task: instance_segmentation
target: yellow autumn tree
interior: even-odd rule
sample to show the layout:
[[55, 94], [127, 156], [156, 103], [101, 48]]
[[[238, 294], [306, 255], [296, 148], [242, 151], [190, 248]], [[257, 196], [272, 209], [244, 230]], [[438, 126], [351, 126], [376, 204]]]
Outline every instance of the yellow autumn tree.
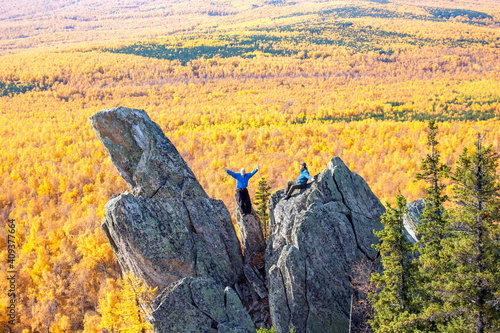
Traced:
[[[98, 312], [102, 315], [98, 328], [102, 330], [106, 330], [110, 332], [137, 333], [152, 332], [152, 325], [145, 319], [148, 317], [150, 309], [141, 307], [141, 304], [149, 304], [153, 300], [156, 289], [147, 288], [143, 283], [130, 272], [126, 272], [123, 277], [118, 283], [114, 280], [110, 279], [106, 280], [106, 286], [102, 291], [104, 296], [100, 298]], [[90, 326], [96, 322], [90, 320], [85, 327], [85, 332], [92, 332], [93, 328]]]

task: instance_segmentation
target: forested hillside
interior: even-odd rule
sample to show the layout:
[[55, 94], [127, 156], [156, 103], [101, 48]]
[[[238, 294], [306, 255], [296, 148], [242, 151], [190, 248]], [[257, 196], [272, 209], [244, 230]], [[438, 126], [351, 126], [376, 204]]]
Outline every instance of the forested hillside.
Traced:
[[[0, 11], [0, 131], [2, 142], [0, 149], [0, 208], [3, 225], [10, 219], [16, 220], [17, 315], [19, 331], [90, 332], [118, 331], [127, 325], [128, 314], [115, 311], [123, 300], [120, 273], [108, 242], [100, 228], [105, 204], [112, 195], [127, 189], [90, 126], [88, 117], [101, 109], [122, 106], [144, 109], [163, 128], [210, 196], [224, 201], [231, 211], [233, 207], [234, 181], [222, 170], [264, 166], [250, 183], [250, 191], [253, 198], [259, 176], [266, 176], [273, 190], [278, 190], [298, 175], [298, 162], [307, 161], [312, 175], [321, 171], [333, 156], [340, 156], [353, 171], [363, 176], [381, 201], [392, 201], [399, 190], [409, 201], [423, 196], [423, 183], [413, 181], [426, 151], [426, 121], [435, 118], [439, 121], [441, 153], [445, 162], [453, 164], [464, 147], [472, 147], [477, 132], [486, 134], [484, 145], [492, 144], [498, 152], [500, 137], [500, 11], [497, 1], [427, 1], [335, 1], [317, 2], [265, 1], [203, 2], [123, 1], [118, 4], [101, 1], [8, 1]], [[8, 258], [7, 231], [3, 228], [1, 257]], [[6, 292], [0, 294], [1, 304], [10, 302]], [[1, 279], [2, 290], [8, 290], [8, 281]]]

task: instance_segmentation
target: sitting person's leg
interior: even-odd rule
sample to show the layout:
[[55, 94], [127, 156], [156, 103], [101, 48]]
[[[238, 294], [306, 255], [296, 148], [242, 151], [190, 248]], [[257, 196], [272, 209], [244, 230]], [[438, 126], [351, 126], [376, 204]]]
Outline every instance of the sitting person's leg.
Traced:
[[289, 198], [293, 192], [293, 191], [297, 189], [301, 189], [305, 187], [305, 184], [301, 184], [301, 183], [294, 182], [294, 184], [290, 186], [288, 191], [286, 193], [286, 197], [284, 198]]
[[288, 181], [286, 187], [285, 191], [285, 195], [288, 195], [289, 190], [290, 192], [290, 187], [294, 185], [297, 182], [293, 181]]

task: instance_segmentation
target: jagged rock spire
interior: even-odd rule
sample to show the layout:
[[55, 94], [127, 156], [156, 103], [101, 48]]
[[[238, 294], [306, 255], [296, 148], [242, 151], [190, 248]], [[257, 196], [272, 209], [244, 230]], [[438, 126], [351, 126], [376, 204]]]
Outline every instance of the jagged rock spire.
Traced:
[[[132, 194], [124, 193], [106, 203], [106, 214], [103, 228], [123, 270], [132, 272], [150, 287], [157, 287], [161, 293], [153, 304], [151, 321], [156, 332], [254, 332], [253, 324], [240, 299], [232, 288], [243, 279], [243, 258], [230, 215], [222, 201], [210, 199], [206, 194], [185, 162], [157, 124], [152, 121], [144, 111], [120, 107], [115, 109], [106, 109], [92, 116], [91, 122], [96, 132], [108, 151], [113, 162], [128, 185]], [[198, 318], [197, 321], [185, 322], [190, 318]]]
[[372, 230], [381, 230], [380, 216], [385, 210], [363, 179], [348, 169], [339, 157], [335, 157], [328, 164], [328, 169], [323, 171], [316, 177], [317, 181], [294, 193], [290, 199], [285, 200], [283, 190], [274, 193], [270, 199], [271, 234], [266, 253], [266, 265], [268, 274], [269, 298], [273, 324], [279, 333], [290, 332], [293, 328], [297, 333], [348, 332], [350, 301], [352, 292], [349, 281], [350, 269], [360, 260], [376, 260], [377, 254], [371, 245], [377, 242]]
[[113, 163], [130, 188], [131, 193], [135, 196], [174, 198], [185, 198], [189, 197], [208, 198], [205, 192], [190, 169], [180, 155], [175, 147], [164, 134], [159, 126], [150, 119], [146, 112], [141, 110], [119, 107], [112, 109], [106, 109], [99, 112], [90, 117], [94, 129], [107, 150]]
[[[273, 324], [279, 333], [284, 333], [295, 329], [296, 333], [347, 332], [350, 299], [352, 292], [348, 278], [352, 266], [361, 260], [377, 260], [377, 254], [371, 245], [377, 242], [372, 230], [381, 230], [380, 217], [384, 208], [361, 177], [349, 170], [339, 158], [332, 159], [327, 168], [316, 177], [317, 181], [296, 193], [288, 200], [283, 200], [283, 189], [270, 197], [270, 239], [266, 248], [257, 219], [251, 214], [244, 217], [236, 211], [235, 216], [242, 231], [241, 248], [228, 212], [222, 201], [210, 199], [173, 145], [143, 110], [120, 108], [103, 110], [91, 117], [93, 127], [108, 151], [113, 162], [129, 186], [131, 194], [125, 192], [106, 203], [106, 214], [103, 228], [123, 270], [131, 271], [148, 286], [157, 287], [160, 293], [152, 305], [151, 321], [156, 332], [254, 332], [254, 324], [268, 325], [268, 315], [270, 310]], [[265, 263], [262, 255], [265, 247]]]

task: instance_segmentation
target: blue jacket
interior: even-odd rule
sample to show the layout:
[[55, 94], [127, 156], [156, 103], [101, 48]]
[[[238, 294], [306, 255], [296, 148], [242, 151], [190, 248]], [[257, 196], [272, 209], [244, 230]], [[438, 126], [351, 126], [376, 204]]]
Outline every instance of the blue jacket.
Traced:
[[252, 172], [248, 173], [247, 173], [243, 176], [242, 177], [241, 173], [237, 173], [230, 170], [227, 170], [227, 173], [231, 176], [236, 179], [236, 187], [241, 189], [249, 187], [248, 186], [248, 181], [258, 170], [259, 169], [254, 169]]
[[300, 174], [297, 180], [297, 183], [304, 184], [306, 184], [308, 179], [311, 180], [314, 178], [312, 177], [311, 177], [307, 169], [302, 169], [300, 172]]

